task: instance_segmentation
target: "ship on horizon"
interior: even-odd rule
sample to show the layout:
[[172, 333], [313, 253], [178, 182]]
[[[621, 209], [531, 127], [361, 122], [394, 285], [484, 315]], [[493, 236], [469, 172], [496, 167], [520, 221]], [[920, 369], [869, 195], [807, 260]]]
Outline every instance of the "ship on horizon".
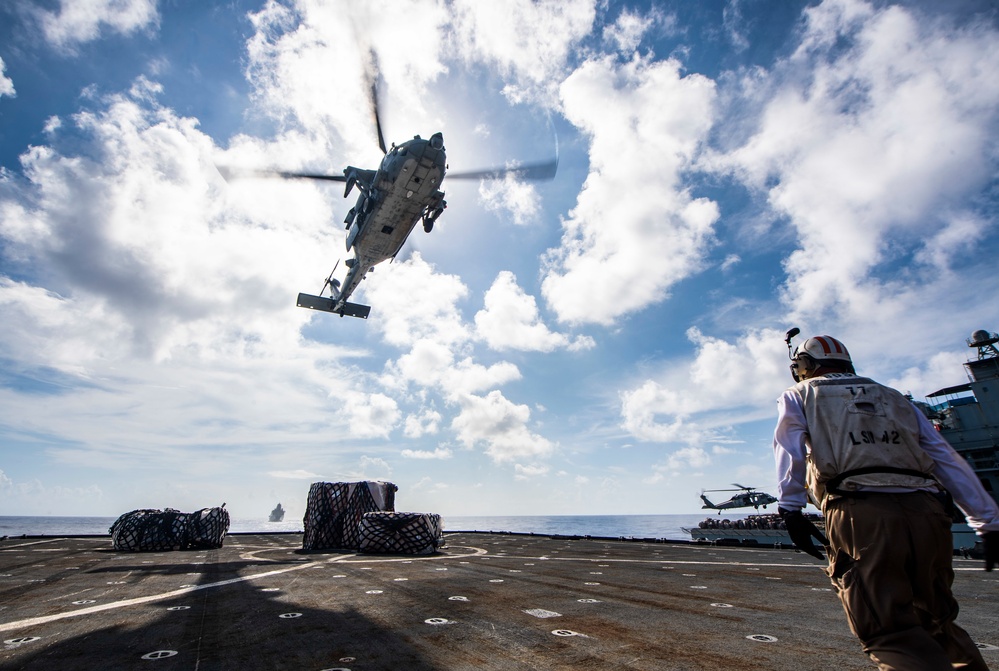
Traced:
[[269, 518], [269, 522], [282, 522], [286, 511], [279, 502], [275, 508], [270, 512]]

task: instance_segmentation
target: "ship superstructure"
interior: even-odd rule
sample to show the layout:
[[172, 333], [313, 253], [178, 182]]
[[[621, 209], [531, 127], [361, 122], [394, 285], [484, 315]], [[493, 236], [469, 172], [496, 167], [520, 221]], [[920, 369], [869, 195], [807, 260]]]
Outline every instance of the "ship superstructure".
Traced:
[[999, 501], [999, 348], [999, 334], [977, 329], [967, 341], [968, 346], [976, 350], [977, 356], [964, 364], [969, 379], [966, 383], [941, 389], [927, 395], [928, 405], [923, 409], [943, 436], [969, 463], [991, 496]]

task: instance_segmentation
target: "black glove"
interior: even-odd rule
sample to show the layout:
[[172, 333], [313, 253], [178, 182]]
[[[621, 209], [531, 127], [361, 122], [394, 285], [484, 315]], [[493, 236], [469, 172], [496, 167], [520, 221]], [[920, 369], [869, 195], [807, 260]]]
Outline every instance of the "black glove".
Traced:
[[778, 507], [778, 512], [784, 522], [790, 537], [796, 548], [821, 560], [825, 559], [821, 550], [812, 543], [812, 537], [818, 540], [824, 545], [828, 545], [828, 541], [815, 525], [805, 517], [800, 510], [788, 510]]
[[991, 571], [997, 565], [999, 565], [999, 531], [988, 531], [983, 534], [982, 538], [985, 554], [985, 571]]

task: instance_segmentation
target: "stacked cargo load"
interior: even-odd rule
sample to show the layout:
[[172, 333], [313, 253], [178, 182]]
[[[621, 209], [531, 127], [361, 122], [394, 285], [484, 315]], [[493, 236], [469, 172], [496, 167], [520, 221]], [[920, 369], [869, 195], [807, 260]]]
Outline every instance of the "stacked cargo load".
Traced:
[[310, 487], [304, 521], [303, 550], [339, 549], [359, 549], [359, 525], [364, 514], [371, 512], [394, 512], [394, 495], [398, 488], [392, 483], [373, 481], [339, 483], [317, 482]]
[[121, 515], [109, 529], [114, 550], [139, 552], [220, 548], [229, 529], [230, 517], [223, 504], [219, 507], [202, 509], [193, 513], [184, 513], [174, 509], [139, 509]]
[[442, 545], [443, 531], [440, 515], [430, 513], [382, 512], [370, 512], [363, 515], [359, 528], [359, 551], [371, 553], [393, 553], [418, 555], [433, 554]]

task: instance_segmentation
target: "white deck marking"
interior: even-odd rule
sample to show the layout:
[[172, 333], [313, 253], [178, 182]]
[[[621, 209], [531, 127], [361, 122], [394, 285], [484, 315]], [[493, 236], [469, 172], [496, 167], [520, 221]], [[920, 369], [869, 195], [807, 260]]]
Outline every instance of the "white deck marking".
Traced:
[[[175, 597], [194, 592], [282, 574], [313, 567], [326, 563], [365, 563], [396, 562], [400, 559], [367, 559], [349, 562], [343, 560], [355, 555], [346, 556], [305, 563], [281, 569], [201, 585], [189, 586], [163, 593], [114, 602], [67, 612], [15, 621], [0, 624], [0, 632], [35, 626], [73, 617], [88, 615], [124, 607], [132, 606]], [[466, 546], [455, 546], [471, 551], [465, 554], [418, 558], [429, 560], [433, 559], [442, 560], [485, 554], [487, 550]]]

